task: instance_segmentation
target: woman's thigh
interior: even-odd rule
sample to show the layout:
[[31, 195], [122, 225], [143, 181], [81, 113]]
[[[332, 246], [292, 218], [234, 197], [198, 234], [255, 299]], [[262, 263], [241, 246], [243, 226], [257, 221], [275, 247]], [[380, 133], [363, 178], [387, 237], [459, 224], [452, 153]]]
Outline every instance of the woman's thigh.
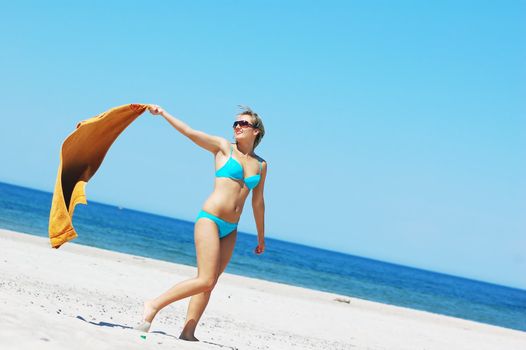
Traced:
[[212, 221], [205, 218], [201, 218], [195, 223], [194, 230], [194, 236], [197, 258], [198, 276], [204, 278], [214, 278], [218, 275], [220, 267], [220, 258], [221, 254], [220, 245], [220, 241], [216, 224]]
[[235, 246], [237, 235], [237, 230], [234, 231], [227, 236], [220, 240], [220, 260], [219, 275], [224, 271], [230, 260]]

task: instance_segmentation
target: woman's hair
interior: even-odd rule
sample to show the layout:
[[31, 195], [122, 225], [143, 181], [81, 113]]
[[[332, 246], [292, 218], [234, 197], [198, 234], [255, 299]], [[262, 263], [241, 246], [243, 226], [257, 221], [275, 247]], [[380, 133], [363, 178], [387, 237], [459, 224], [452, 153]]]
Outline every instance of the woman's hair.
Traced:
[[238, 114], [241, 115], [247, 115], [251, 117], [252, 117], [254, 127], [258, 129], [259, 131], [255, 139], [253, 147], [255, 149], [262, 139], [265, 134], [265, 129], [262, 120], [257, 113], [254, 112], [250, 107], [243, 105], [239, 105], [239, 107], [243, 110]]

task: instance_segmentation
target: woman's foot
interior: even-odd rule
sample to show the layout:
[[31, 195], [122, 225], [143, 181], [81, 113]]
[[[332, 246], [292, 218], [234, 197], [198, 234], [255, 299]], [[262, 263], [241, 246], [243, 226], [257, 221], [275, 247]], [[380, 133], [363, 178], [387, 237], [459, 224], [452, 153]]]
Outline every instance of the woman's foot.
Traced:
[[151, 323], [146, 321], [142, 321], [141, 323], [134, 327], [134, 331], [135, 330], [143, 332], [148, 333], [151, 326]]
[[184, 332], [180, 334], [179, 339], [189, 341], [200, 341], [192, 334], [185, 334]]
[[145, 332], [148, 332], [151, 326], [151, 324], [155, 316], [158, 311], [153, 305], [153, 302], [150, 300], [144, 301], [143, 319], [139, 325], [135, 327], [134, 328], [134, 329]]

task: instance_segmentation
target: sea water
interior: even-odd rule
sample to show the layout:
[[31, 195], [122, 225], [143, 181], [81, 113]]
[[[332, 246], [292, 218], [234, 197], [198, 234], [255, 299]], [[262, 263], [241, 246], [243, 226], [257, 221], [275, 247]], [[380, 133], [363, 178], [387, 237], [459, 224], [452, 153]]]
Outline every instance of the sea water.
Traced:
[[[354, 297], [462, 318], [519, 330], [526, 331], [526, 291], [522, 290], [414, 268], [316, 248], [269, 238], [265, 238], [267, 249], [264, 255], [256, 256], [253, 252], [257, 240], [255, 236], [239, 232], [233, 256], [226, 272], [252, 277]], [[79, 236], [74, 243], [183, 264], [195, 266], [195, 249], [193, 241], [193, 222], [136, 211], [90, 201], [89, 206], [79, 205], [75, 208], [74, 225]], [[52, 194], [0, 182], [0, 228], [46, 237]]]

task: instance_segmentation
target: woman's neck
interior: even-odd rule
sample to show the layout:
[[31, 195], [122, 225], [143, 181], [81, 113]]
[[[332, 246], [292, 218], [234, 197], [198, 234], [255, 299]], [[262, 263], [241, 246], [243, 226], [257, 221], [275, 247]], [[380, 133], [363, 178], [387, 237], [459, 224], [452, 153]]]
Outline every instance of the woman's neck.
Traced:
[[253, 146], [250, 145], [246, 143], [242, 143], [238, 141], [237, 140], [236, 144], [238, 151], [242, 153], [242, 154], [246, 156], [253, 153]]

